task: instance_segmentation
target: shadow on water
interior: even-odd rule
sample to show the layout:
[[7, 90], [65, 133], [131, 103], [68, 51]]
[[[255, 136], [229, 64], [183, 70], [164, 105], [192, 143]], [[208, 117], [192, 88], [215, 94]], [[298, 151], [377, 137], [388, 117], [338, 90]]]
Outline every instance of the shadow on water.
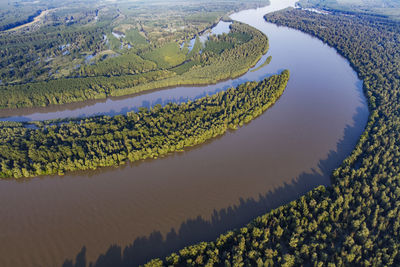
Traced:
[[214, 210], [210, 220], [205, 219], [200, 216], [194, 219], [189, 219], [181, 224], [178, 230], [172, 229], [164, 237], [161, 232], [155, 231], [146, 237], [144, 236], [136, 239], [129, 245], [124, 248], [117, 245], [112, 245], [105, 253], [100, 255], [95, 262], [88, 263], [86, 256], [86, 247], [83, 247], [74, 260], [70, 259], [65, 260], [62, 267], [76, 267], [135, 266], [146, 263], [153, 258], [162, 258], [188, 245], [194, 244], [201, 241], [208, 241], [215, 240], [220, 234], [232, 229], [243, 226], [256, 217], [293, 200], [320, 185], [330, 185], [330, 175], [335, 167], [340, 165], [344, 158], [350, 154], [364, 129], [367, 121], [368, 111], [366, 107], [357, 108], [357, 113], [353, 116], [354, 125], [347, 125], [344, 131], [344, 137], [337, 143], [336, 151], [330, 150], [326, 159], [320, 161], [318, 165], [319, 170], [313, 169], [309, 172], [301, 174], [297, 177], [289, 184], [285, 183], [280, 187], [263, 195], [260, 194], [257, 198], [240, 199], [239, 204], [218, 211]]
[[[51, 119], [81, 119], [93, 116], [113, 116], [123, 114], [133, 111], [138, 111], [140, 107], [150, 108], [157, 104], [164, 106], [169, 103], [173, 103], [180, 104], [189, 100], [194, 101], [200, 98], [217, 93], [250, 81], [261, 81], [267, 77], [281, 73], [285, 69], [279, 69], [278, 71], [274, 71], [259, 73], [261, 75], [253, 74], [250, 78], [245, 75], [232, 79], [221, 80], [218, 83], [205, 85], [191, 85], [189, 89], [194, 89], [196, 93], [185, 93], [181, 91], [185, 86], [180, 86], [170, 87], [148, 90], [130, 95], [115, 97], [111, 97], [104, 99], [94, 100], [58, 105], [50, 105], [46, 107], [23, 108], [19, 109], [8, 109], [0, 110], [0, 121], [28, 122], [37, 120], [41, 121]], [[127, 101], [142, 97], [146, 99], [142, 101]], [[95, 106], [99, 106], [100, 110], [98, 112]], [[114, 108], [117, 104], [118, 108]]]
[[[265, 73], [257, 78], [251, 79], [245, 77], [241, 77], [234, 79], [229, 79], [225, 81], [231, 81], [231, 83], [217, 88], [212, 90], [209, 89], [202, 91], [198, 94], [194, 95], [178, 96], [174, 97], [173, 91], [167, 96], [169, 97], [162, 96], [155, 98], [146, 99], [142, 101], [136, 105], [132, 105], [123, 107], [119, 110], [111, 109], [107, 111], [102, 111], [97, 113], [89, 114], [83, 113], [78, 115], [77, 118], [84, 118], [92, 116], [100, 116], [104, 115], [109, 116], [114, 116], [127, 113], [132, 111], [136, 112], [142, 107], [150, 109], [156, 105], [164, 106], [171, 103], [180, 104], [185, 103], [189, 101], [195, 101], [201, 98], [208, 96], [214, 95], [220, 92], [225, 91], [231, 88], [235, 88], [240, 85], [247, 82], [257, 81], [258, 82], [268, 77], [282, 73], [285, 69], [282, 68], [275, 72], [271, 72]], [[148, 90], [147, 93], [152, 93], [162, 92], [162, 89]], [[13, 119], [17, 119], [21, 121], [26, 120], [26, 117], [12, 117]], [[146, 91], [145, 91], [131, 97], [142, 95], [146, 95]], [[170, 90], [178, 89], [181, 87], [171, 87]], [[200, 84], [199, 86], [192, 86], [202, 88]], [[120, 98], [123, 100], [129, 98]], [[203, 85], [206, 87], [208, 85]]]

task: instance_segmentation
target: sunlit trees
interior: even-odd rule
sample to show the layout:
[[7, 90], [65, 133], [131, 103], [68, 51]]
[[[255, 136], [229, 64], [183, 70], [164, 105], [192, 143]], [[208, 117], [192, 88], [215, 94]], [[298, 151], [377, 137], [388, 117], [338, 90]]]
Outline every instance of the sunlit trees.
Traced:
[[139, 111], [113, 117], [106, 116], [90, 118], [68, 122], [59, 121], [39, 123], [37, 129], [26, 128], [23, 124], [13, 123], [3, 123], [0, 127], [0, 176], [17, 178], [48, 174], [62, 174], [66, 171], [93, 169], [104, 166], [113, 166], [123, 164], [128, 160], [133, 161], [149, 158], [157, 158], [171, 152], [182, 150], [186, 147], [199, 144], [209, 139], [225, 133], [229, 127], [234, 128], [245, 123], [258, 116], [275, 102], [283, 92], [289, 78], [289, 73], [286, 69], [279, 75], [275, 75], [260, 82], [248, 82], [223, 92], [194, 101], [180, 104], [168, 104], [164, 107], [157, 105], [151, 109], [141, 108]]
[[292, 27], [316, 36], [335, 48], [348, 59], [364, 82], [364, 91], [369, 100], [370, 116], [366, 128], [353, 152], [332, 175], [332, 185], [327, 188], [320, 186], [299, 199], [257, 218], [244, 227], [221, 235], [216, 241], [190, 247], [191, 255], [180, 252], [175, 253], [172, 263], [170, 256], [164, 259], [163, 266], [198, 265], [194, 261], [201, 256], [203, 263], [230, 266], [255, 266], [260, 265], [271, 266], [396, 266], [400, 264], [400, 168], [399, 162], [400, 158], [400, 71], [400, 24], [382, 17], [348, 12], [344, 13], [335, 12], [325, 15], [298, 10], [289, 10], [266, 15], [266, 19], [279, 25]]
[[[136, 93], [147, 90], [182, 85], [193, 85], [214, 83], [220, 80], [237, 77], [243, 74], [256, 63], [268, 49], [268, 41], [266, 36], [255, 28], [239, 23], [234, 23], [231, 27], [231, 33], [218, 37], [213, 37], [212, 41], [206, 42], [222, 48], [217, 50], [207, 45], [200, 56], [198, 46], [196, 55], [189, 53], [187, 59], [176, 43], [171, 43], [159, 48], [153, 48], [145, 53], [141, 53], [134, 51], [129, 51], [124, 54], [114, 58], [109, 58], [92, 65], [82, 65], [76, 72], [76, 76], [66, 78], [52, 79], [44, 81], [31, 81], [18, 84], [6, 84], [0, 85], [0, 108], [12, 108], [42, 106], [47, 106], [51, 104], [62, 104], [94, 99], [101, 99], [111, 96], [119, 96]], [[9, 61], [13, 62], [16, 54], [20, 55], [18, 60], [31, 60], [28, 56], [24, 59], [23, 55], [31, 55], [25, 46], [15, 47], [11, 40], [3, 42], [0, 38], [0, 48], [5, 46], [11, 48], [4, 51], [0, 49], [0, 56], [10, 57]], [[90, 29], [90, 35], [100, 35], [100, 28]], [[165, 58], [175, 59], [179, 55], [180, 61], [172, 60], [171, 65], [164, 63]], [[3, 63], [4, 71], [8, 68], [7, 61], [0, 61], [0, 68]], [[82, 32], [74, 32], [70, 38], [78, 38]], [[42, 45], [47, 45], [46, 39], [40, 41]], [[56, 38], [52, 35], [48, 35], [48, 39]], [[79, 53], [79, 49], [75, 48], [75, 53]], [[157, 61], [158, 65], [151, 60]]]

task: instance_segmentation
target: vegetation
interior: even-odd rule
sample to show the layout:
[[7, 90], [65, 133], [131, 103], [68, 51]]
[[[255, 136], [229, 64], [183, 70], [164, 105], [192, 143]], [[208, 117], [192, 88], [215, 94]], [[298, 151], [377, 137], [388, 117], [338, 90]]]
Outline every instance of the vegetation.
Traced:
[[157, 49], [156, 49], [146, 53], [142, 54], [143, 58], [146, 59], [150, 60], [154, 62], [161, 68], [168, 68], [181, 64], [185, 61], [187, 52], [189, 52], [188, 51], [184, 49], [182, 51], [177, 43], [169, 43]]
[[21, 35], [12, 32], [0, 34], [0, 79], [4, 85], [31, 82], [35, 80], [48, 80], [49, 76], [56, 79], [59, 75], [58, 71], [62, 71], [64, 67], [74, 68], [75, 64], [84, 64], [80, 61], [75, 61], [81, 58], [81, 52], [90, 50], [96, 53], [106, 49], [102, 35], [104, 31], [101, 27], [105, 25], [95, 26], [83, 27], [77, 22], [78, 26], [60, 31], [55, 31], [50, 28], [44, 27], [37, 32], [32, 32]]
[[299, 199], [257, 218], [245, 227], [222, 235], [215, 242], [206, 242], [185, 248], [162, 260], [156, 259], [150, 262], [150, 266], [172, 265], [189, 266], [217, 265], [236, 266], [394, 266], [400, 265], [400, 164], [400, 102], [399, 98], [400, 90], [400, 24], [386, 19], [367, 15], [336, 12], [326, 15], [298, 10], [290, 10], [267, 15], [266, 19], [270, 22], [295, 28], [316, 36], [335, 48], [348, 59], [364, 81], [364, 90], [369, 100], [370, 114], [369, 122], [354, 151], [332, 175], [332, 185], [326, 188], [321, 186]]
[[[164, 79], [168, 77], [175, 76], [175, 73], [168, 71], [156, 71], [135, 75], [126, 75], [109, 77], [105, 76], [69, 79], [65, 78], [61, 79], [12, 86], [12, 88], [4, 86], [3, 90], [0, 89], [0, 107], [19, 107], [42, 106], [46, 106], [50, 104], [60, 104], [87, 100], [88, 99], [98, 99], [105, 98], [110, 95], [116, 95], [118, 91], [123, 91], [119, 94], [134, 93], [137, 86], [148, 83], [152, 81]], [[131, 88], [128, 92], [126, 88]]]
[[256, 68], [250, 71], [253, 72], [258, 71], [260, 69], [264, 67], [270, 63], [272, 59], [272, 56], [268, 56], [264, 62], [264, 63], [259, 66]]
[[[136, 90], [141, 91], [149, 89], [160, 88], [168, 86], [184, 85], [203, 84], [215, 83], [220, 80], [224, 79], [237, 77], [245, 73], [258, 62], [262, 55], [266, 53], [268, 49], [268, 41], [265, 35], [253, 28], [247, 25], [239, 23], [233, 23], [231, 26], [231, 33], [212, 37], [211, 41], [216, 43], [221, 42], [227, 47], [231, 45], [232, 49], [205, 50], [188, 61], [195, 61], [194, 66], [190, 68], [185, 72], [180, 75], [175, 76], [162, 80], [136, 86]], [[248, 34], [253, 37], [247, 42], [242, 43], [242, 37]]]
[[31, 15], [30, 15], [25, 19], [18, 21], [13, 22], [2, 26], [0, 26], [0, 31], [8, 30], [16, 27], [27, 23], [32, 22], [34, 21], [35, 17], [39, 16], [42, 12], [42, 10], [38, 10]]
[[[253, 7], [266, 4], [268, 0], [250, 0], [245, 2], [238, 0], [227, 1], [223, 0], [187, 1], [182, 2], [154, 0], [150, 1], [117, 1], [111, 4], [105, 4], [101, 1], [91, 0], [78, 1], [74, 0], [62, 1], [54, 0], [16, 1], [0, 0], [0, 29], [6, 29], [32, 21], [42, 11], [46, 11], [38, 23], [29, 24], [15, 31], [0, 31], [0, 85], [8, 85], [29, 83], [69, 77], [75, 77], [79, 75], [77, 69], [86, 65], [99, 63], [107, 58], [103, 57], [104, 53], [116, 54], [122, 59], [131, 57], [125, 53], [133, 51], [138, 55], [161, 47], [170, 43], [179, 43], [192, 38], [200, 32], [210, 27], [226, 14], [234, 10]], [[113, 36], [112, 32], [122, 33], [125, 37], [119, 38]], [[92, 60], [88, 61], [86, 56], [93, 56]], [[163, 12], [154, 12], [161, 9]]]
[[188, 58], [192, 58], [197, 55], [200, 54], [203, 47], [202, 43], [201, 42], [199, 37], [197, 36], [196, 36], [194, 44], [192, 49], [188, 54]]
[[106, 34], [107, 38], [107, 43], [110, 49], [114, 51], [119, 51], [121, 49], [121, 45], [122, 45], [120, 40], [114, 36], [114, 35], [110, 32]]
[[150, 110], [143, 108], [138, 112], [112, 117], [104, 116], [69, 122], [36, 122], [37, 129], [27, 128], [21, 123], [8, 123], [0, 124], [0, 177], [13, 177], [17, 178], [51, 174], [62, 174], [66, 171], [93, 169], [103, 166], [114, 166], [123, 164], [127, 161], [135, 161], [148, 158], [156, 158], [187, 147], [202, 143], [207, 140], [249, 122], [271, 106], [282, 94], [289, 78], [289, 73], [286, 69], [279, 75], [275, 75], [260, 82], [249, 82], [212, 96], [208, 96], [195, 101], [181, 104], [168, 104], [164, 107], [158, 105]]
[[336, 0], [301, 0], [296, 4], [303, 8], [315, 8], [336, 11], [334, 10], [342, 11], [351, 12], [355, 11], [359, 13], [363, 13], [372, 15], [376, 15], [391, 18], [396, 20], [400, 20], [400, 2], [395, 0], [378, 0], [370, 1], [348, 0], [344, 1]]
[[[161, 88], [170, 86], [213, 83], [223, 79], [236, 77], [243, 74], [261, 58], [268, 48], [268, 41], [265, 35], [250, 26], [234, 22], [231, 27], [231, 33], [219, 36], [212, 36], [211, 42], [219, 47], [226, 46], [222, 49], [206, 49], [200, 54], [188, 54], [186, 50], [180, 50], [176, 43], [171, 43], [151, 51], [137, 54], [133, 51], [126, 52], [124, 57], [109, 57], [105, 60], [95, 65], [86, 65], [77, 70], [78, 74], [85, 77], [62, 78], [53, 80], [0, 86], [0, 108], [12, 108], [21, 107], [44, 106], [51, 104], [61, 104], [93, 99], [105, 98], [109, 96], [119, 96], [151, 89]], [[167, 70], [171, 66], [177, 64], [183, 65]]]
[[[54, 8], [60, 7], [61, 2], [56, 0], [24, 1], [18, 1], [0, 0], [0, 31], [5, 31], [18, 26], [31, 22], [40, 14], [42, 10], [48, 10]], [[74, 0], [68, 0], [69, 4], [73, 5], [75, 4], [79, 4], [80, 1]], [[87, 4], [91, 2], [90, 0], [86, 0]], [[82, 2], [80, 4], [82, 7]]]
[[119, 76], [125, 74], [137, 74], [151, 71], [157, 69], [157, 64], [152, 61], [146, 60], [137, 55], [129, 50], [124, 57], [110, 57], [109, 59], [101, 61], [95, 65], [85, 65], [80, 68], [79, 72], [79, 76], [83, 77], [92, 76], [90, 77], [101, 76]]
[[128, 43], [133, 44], [136, 46], [145, 46], [147, 45], [147, 41], [145, 37], [142, 35], [140, 33], [137, 29], [131, 29], [126, 32], [126, 36], [125, 39]]

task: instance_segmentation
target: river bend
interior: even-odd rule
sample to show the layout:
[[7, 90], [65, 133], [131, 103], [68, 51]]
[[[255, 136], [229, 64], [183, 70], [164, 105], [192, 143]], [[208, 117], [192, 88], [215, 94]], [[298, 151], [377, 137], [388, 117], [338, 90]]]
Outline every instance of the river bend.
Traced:
[[[267, 56], [272, 55], [271, 63], [257, 71], [248, 73], [240, 78], [208, 87], [182, 87], [163, 90], [121, 99], [110, 99], [102, 102], [114, 101], [116, 114], [126, 104], [163, 101], [202, 95], [248, 80], [257, 80], [289, 68], [291, 75], [287, 89], [275, 105], [258, 118], [241, 128], [200, 146], [156, 160], [148, 160], [116, 168], [103, 168], [95, 171], [70, 173], [64, 176], [43, 177], [26, 180], [0, 180], [0, 187], [0, 266], [61, 266], [67, 259], [76, 260], [96, 261], [102, 252], [106, 254], [101, 258], [115, 264], [122, 262], [135, 265], [155, 256], [161, 256], [185, 245], [202, 240], [212, 240], [228, 229], [241, 226], [270, 209], [297, 198], [318, 185], [329, 185], [329, 175], [352, 150], [364, 128], [367, 120], [368, 110], [362, 91], [362, 83], [347, 61], [334, 50], [317, 39], [295, 30], [266, 23], [262, 17], [266, 13], [294, 5], [295, 0], [271, 0], [271, 5], [264, 8], [243, 11], [232, 15], [232, 19], [252, 25], [266, 34], [270, 43], [270, 50], [258, 64], [262, 63]], [[126, 248], [125, 256], [122, 260], [120, 254]], [[93, 106], [101, 103], [85, 103]], [[30, 116], [28, 113], [14, 116]]]

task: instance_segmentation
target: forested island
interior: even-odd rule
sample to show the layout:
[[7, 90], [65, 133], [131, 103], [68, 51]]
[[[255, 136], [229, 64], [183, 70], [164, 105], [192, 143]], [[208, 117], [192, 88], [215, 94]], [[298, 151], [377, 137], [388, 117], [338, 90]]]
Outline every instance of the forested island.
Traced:
[[387, 266], [400, 264], [399, 243], [400, 227], [400, 169], [399, 165], [400, 153], [400, 103], [399, 99], [400, 69], [400, 24], [382, 16], [374, 16], [352, 12], [331, 11], [330, 15], [298, 10], [288, 10], [265, 16], [267, 21], [301, 30], [319, 38], [331, 46], [348, 59], [364, 82], [363, 87], [369, 101], [370, 115], [368, 124], [354, 151], [332, 174], [332, 185], [326, 188], [322, 186], [315, 189], [299, 199], [257, 218], [245, 227], [223, 234], [215, 242], [205, 242], [185, 248], [161, 260], [156, 258], [146, 266], [210, 266], [214, 265], [237, 266]]
[[[85, 2], [80, 4], [81, 10], [70, 7], [55, 9], [43, 19], [42, 25], [37, 29], [11, 32], [0, 32], [0, 108], [34, 107], [68, 103], [131, 94], [146, 90], [181, 85], [203, 85], [242, 75], [255, 65], [268, 48], [268, 38], [259, 31], [247, 25], [235, 22], [228, 33], [210, 36], [205, 40], [200, 40], [198, 36], [220, 21], [227, 12], [242, 6], [254, 6], [252, 2], [244, 4], [235, 1], [225, 6], [211, 4], [205, 9], [190, 1], [177, 11], [171, 3], [166, 4], [155, 1], [148, 5], [140, 3], [138, 7], [132, 8], [132, 4], [122, 2], [110, 7]], [[153, 17], [153, 8], [166, 10]], [[192, 47], [188, 47], [191, 39], [197, 39]], [[2, 17], [9, 17], [0, 12], [0, 27]]]
[[[351, 6], [341, 9], [330, 1], [323, 1], [324, 14], [297, 9], [290, 9], [266, 15], [266, 21], [305, 32], [333, 47], [348, 60], [362, 80], [370, 111], [369, 121], [354, 150], [331, 175], [331, 185], [318, 187], [298, 199], [258, 217], [243, 227], [223, 233], [216, 241], [204, 242], [183, 248], [162, 259], [153, 259], [144, 266], [400, 266], [400, 24], [388, 9], [375, 6], [371, 9], [351, 11]], [[36, 9], [30, 8], [33, 2], [13, 3], [23, 6], [20, 13], [0, 2], [0, 31], [28, 22], [44, 10], [52, 9], [35, 28], [28, 26], [18, 32], [0, 32], [0, 110], [60, 104], [125, 95], [167, 86], [208, 84], [242, 75], [258, 62], [268, 49], [268, 38], [250, 25], [232, 22], [229, 33], [213, 35], [202, 41], [199, 35], [223, 19], [229, 11], [258, 5], [255, 0], [245, 4], [238, 0], [215, 2], [185, 1], [180, 8], [155, 0], [146, 5], [139, 1], [134, 4], [122, 1], [107, 6], [90, 0], [84, 3], [73, 0], [74, 8], [66, 7], [54, 0], [39, 1]], [[181, 104], [158, 105], [122, 115], [106, 116], [24, 123], [14, 122], [0, 122], [0, 178], [9, 179], [29, 178], [46, 175], [63, 175], [67, 172], [100, 168], [162, 157], [205, 142], [244, 125], [260, 115], [274, 104], [284, 92], [290, 76], [288, 69], [258, 82], [248, 82], [215, 94]], [[301, 0], [302, 7], [315, 7], [317, 0]], [[87, 261], [78, 254], [75, 265], [86, 266]], [[57, 253], [50, 251], [34, 257], [51, 257]], [[271, 62], [270, 55], [254, 72]], [[63, 240], [53, 243], [59, 246], [76, 240]], [[5, 200], [13, 203], [14, 191], [10, 191], [11, 198]], [[33, 224], [28, 226], [28, 232], [38, 226]], [[13, 230], [4, 234], [15, 238]], [[4, 211], [5, 216], [19, 218]], [[28, 258], [33, 266], [35, 258]], [[156, 14], [156, 8], [165, 10]], [[2, 254], [7, 256], [8, 250], [4, 249]]]
[[[245, 24], [233, 23], [229, 34], [216, 36], [207, 41], [200, 54], [200, 41], [196, 40], [198, 44], [188, 55], [183, 54], [176, 44], [171, 44], [155, 50], [151, 50], [141, 54], [142, 57], [132, 52], [127, 52], [124, 58], [112, 58], [97, 65], [90, 65], [81, 69], [78, 78], [65, 78], [14, 85], [6, 85], [0, 86], [0, 108], [12, 108], [21, 107], [44, 106], [51, 104], [61, 104], [87, 100], [105, 98], [109, 96], [118, 96], [135, 93], [146, 90], [181, 85], [190, 85], [215, 83], [220, 80], [237, 77], [247, 72], [249, 68], [255, 65], [268, 48], [268, 41], [265, 35], [259, 31]], [[164, 58], [177, 58], [180, 54], [181, 58], [178, 62], [165, 62]]]
[[224, 134], [228, 129], [234, 129], [249, 122], [271, 106], [283, 93], [289, 78], [289, 71], [285, 70], [280, 75], [274, 75], [259, 82], [248, 82], [226, 91], [191, 102], [180, 104], [157, 105], [150, 110], [143, 108], [138, 112], [133, 112], [126, 115], [94, 117], [73, 121], [37, 122], [38, 129], [27, 128], [23, 124], [14, 122], [4, 123], [0, 127], [0, 177], [6, 178], [11, 176], [15, 178], [54, 174], [61, 175], [67, 171], [94, 169], [104, 166], [115, 166], [130, 162], [163, 156], [171, 152], [180, 151], [186, 147], [200, 144], [211, 138]]
[[268, 56], [266, 59], [261, 65], [256, 68], [251, 70], [251, 72], [254, 72], [264, 67], [270, 63], [272, 59], [272, 56]]

